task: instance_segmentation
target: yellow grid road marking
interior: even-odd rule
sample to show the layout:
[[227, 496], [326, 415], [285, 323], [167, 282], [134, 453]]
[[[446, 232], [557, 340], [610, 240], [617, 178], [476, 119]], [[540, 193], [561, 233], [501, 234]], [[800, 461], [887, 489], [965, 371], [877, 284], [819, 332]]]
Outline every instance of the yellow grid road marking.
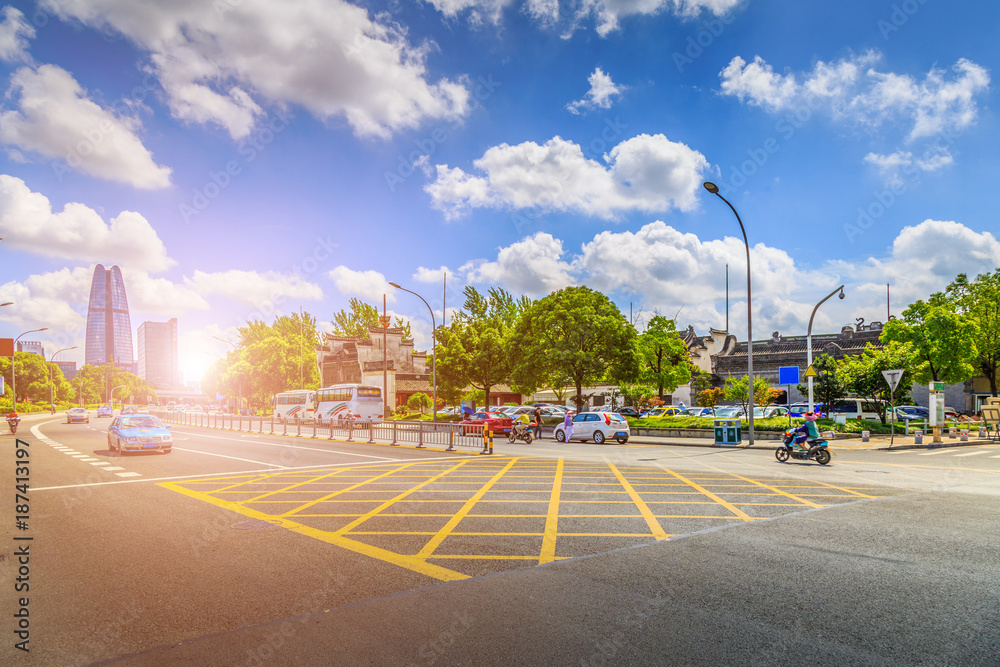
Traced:
[[756, 485], [770, 490], [778, 494], [789, 498], [803, 504], [816, 508], [819, 508], [823, 506], [797, 496], [796, 496], [776, 487], [754, 480], [740, 476], [734, 475], [738, 478]]
[[488, 491], [497, 482], [514, 466], [518, 459], [514, 458], [510, 460], [505, 467], [495, 474], [493, 478], [471, 497], [434, 536], [418, 553], [416, 557], [425, 559], [431, 556], [437, 548]]
[[[869, 499], [879, 497], [864, 494], [847, 488], [837, 486], [822, 482], [818, 482], [824, 487], [837, 490], [846, 492], [861, 497]], [[803, 494], [812, 496], [817, 494]]]
[[748, 515], [733, 504], [727, 501], [691, 480], [673, 471], [661, 466], [661, 469], [679, 479], [705, 495], [730, 511], [737, 517], [745, 521], [751, 521], [754, 519]]
[[563, 459], [558, 459], [553, 481], [546, 519], [541, 550], [539, 557], [539, 564], [555, 561], [555, 551], [558, 529], [560, 494], [563, 481], [564, 463]]
[[668, 536], [659, 523], [650, 509], [616, 467], [605, 457], [605, 462], [619, 480], [646, 521], [654, 537], [658, 540], [668, 539]]

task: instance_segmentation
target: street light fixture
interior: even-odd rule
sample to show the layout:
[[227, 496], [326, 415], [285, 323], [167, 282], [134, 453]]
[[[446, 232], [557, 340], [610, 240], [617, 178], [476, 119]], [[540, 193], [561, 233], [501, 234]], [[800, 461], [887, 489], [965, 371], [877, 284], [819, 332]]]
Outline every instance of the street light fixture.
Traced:
[[16, 363], [16, 352], [17, 342], [25, 335], [38, 332], [47, 331], [47, 327], [43, 327], [38, 329], [27, 331], [19, 335], [14, 341], [13, 348], [13, 356], [11, 359], [12, 383], [12, 412], [16, 413]]
[[5, 303], [0, 303], [0, 307], [6, 306], [13, 305], [13, 302], [3, 302]]
[[728, 205], [736, 217], [742, 232], [746, 249], [747, 265], [747, 279], [748, 359], [748, 388], [749, 404], [748, 415], [749, 437], [749, 446], [753, 446], [755, 437], [754, 430], [754, 383], [752, 342], [753, 338], [752, 329], [752, 306], [750, 250], [744, 226], [738, 213], [731, 203], [720, 194], [718, 186], [711, 182], [704, 182], [703, 186], [709, 192], [717, 196]]
[[113, 413], [114, 406], [113, 397], [113, 395], [115, 390], [121, 388], [123, 388], [127, 385], [119, 385], [111, 389], [109, 403]]
[[53, 369], [55, 357], [62, 352], [70, 350], [77, 349], [77, 345], [72, 347], [64, 348], [59, 350], [52, 354], [50, 361], [50, 406], [54, 406], [54, 392]]
[[[237, 409], [237, 414], [242, 414], [242, 379], [240, 376], [238, 384], [239, 398], [238, 397], [239, 403]], [[235, 344], [229, 341], [216, 336], [210, 336], [213, 338], [221, 342], [227, 343], [232, 346], [236, 350], [240, 349]]]
[[[817, 303], [812, 312], [809, 322], [807, 332], [807, 365], [808, 369], [812, 369], [812, 356], [811, 331], [813, 323], [813, 319], [820, 305], [838, 293], [841, 300], [845, 299], [844, 286], [843, 284], [836, 289]], [[808, 412], [814, 412], [813, 391], [813, 377], [810, 373], [807, 378], [808, 392]]]
[[433, 384], [432, 413], [432, 421], [436, 422], [437, 405], [436, 399], [436, 322], [433, 311], [427, 301], [420, 295], [393, 282], [389, 282], [389, 285], [393, 287], [417, 296], [428, 307], [432, 320], [432, 380]]

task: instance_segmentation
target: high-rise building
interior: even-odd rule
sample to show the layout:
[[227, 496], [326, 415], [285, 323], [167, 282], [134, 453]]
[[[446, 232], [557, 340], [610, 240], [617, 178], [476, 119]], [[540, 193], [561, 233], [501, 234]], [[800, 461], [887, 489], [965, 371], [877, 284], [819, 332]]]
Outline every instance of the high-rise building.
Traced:
[[103, 265], [97, 264], [91, 286], [87, 320], [85, 364], [100, 365], [110, 363], [129, 371], [135, 371], [130, 318], [124, 284], [120, 269], [117, 265], [105, 270]]
[[166, 322], [143, 322], [138, 329], [137, 341], [138, 355], [138, 375], [155, 388], [169, 388], [181, 386], [178, 371], [177, 334], [177, 319], [173, 318]]
[[62, 372], [65, 379], [70, 381], [74, 380], [77, 374], [77, 362], [73, 361], [55, 361], [54, 364], [61, 369]]

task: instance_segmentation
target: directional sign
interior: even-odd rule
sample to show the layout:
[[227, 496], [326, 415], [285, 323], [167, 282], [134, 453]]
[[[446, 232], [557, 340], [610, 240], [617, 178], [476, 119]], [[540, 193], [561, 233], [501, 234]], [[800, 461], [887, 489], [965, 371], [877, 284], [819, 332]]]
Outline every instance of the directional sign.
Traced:
[[809, 365], [804, 375], [806, 378], [819, 376], [818, 375], [818, 373], [817, 373], [812, 365]]
[[890, 391], [893, 392], [897, 386], [904, 372], [902, 369], [897, 369], [893, 370], [885, 370], [881, 372], [890, 387]]
[[787, 367], [779, 367], [778, 384], [781, 385], [799, 384], [800, 380], [799, 378], [800, 370], [798, 366], [791, 366]]

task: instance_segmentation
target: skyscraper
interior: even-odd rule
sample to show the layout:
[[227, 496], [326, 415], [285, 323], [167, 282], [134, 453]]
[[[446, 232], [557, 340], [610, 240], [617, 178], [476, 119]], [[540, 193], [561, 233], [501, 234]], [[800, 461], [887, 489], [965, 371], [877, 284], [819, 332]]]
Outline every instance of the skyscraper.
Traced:
[[137, 341], [138, 353], [138, 375], [154, 388], [172, 388], [180, 386], [178, 369], [177, 336], [177, 319], [173, 318], [166, 322], [143, 322], [138, 329]]
[[95, 268], [90, 294], [88, 310], [86, 337], [85, 364], [100, 365], [112, 362], [117, 366], [131, 372], [135, 371], [129, 310], [122, 275], [118, 266], [106, 269], [99, 263]]

